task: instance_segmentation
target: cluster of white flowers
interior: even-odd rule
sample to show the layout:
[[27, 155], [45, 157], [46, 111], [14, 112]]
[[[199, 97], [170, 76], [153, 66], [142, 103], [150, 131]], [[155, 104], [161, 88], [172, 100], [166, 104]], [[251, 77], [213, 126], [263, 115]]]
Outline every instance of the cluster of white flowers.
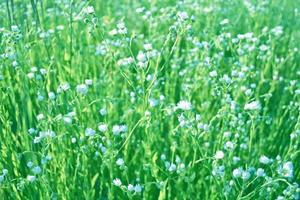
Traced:
[[283, 33], [283, 27], [281, 26], [277, 26], [273, 28], [273, 30], [272, 28], [270, 32], [274, 34], [274, 35], [278, 37], [282, 35]]
[[57, 93], [61, 93], [69, 90], [70, 88], [70, 84], [68, 83], [63, 83], [59, 85], [57, 89]]
[[192, 105], [189, 101], [183, 100], [182, 100], [178, 102], [175, 108], [175, 109], [179, 109], [185, 111], [191, 110], [192, 109]]
[[121, 180], [118, 178], [117, 178], [113, 180], [113, 185], [117, 186], [118, 187], [124, 187], [124, 189], [127, 189], [128, 192], [141, 193], [143, 188], [140, 184], [132, 185], [134, 184], [128, 184], [128, 186], [125, 186], [125, 188], [122, 184]]
[[88, 6], [84, 8], [83, 11], [84, 13], [89, 14], [93, 14], [95, 11], [93, 6]]
[[267, 165], [273, 162], [273, 159], [271, 159], [264, 155], [263, 155], [259, 158], [259, 162], [263, 164]]
[[217, 151], [215, 154], [215, 159], [219, 160], [223, 159], [225, 155], [223, 151]]
[[220, 24], [221, 25], [225, 25], [229, 23], [229, 19], [225, 19], [221, 21]]
[[105, 132], [109, 129], [108, 128], [107, 124], [103, 123], [102, 123], [98, 125], [98, 130], [101, 132]]
[[127, 29], [124, 22], [121, 22], [117, 24], [117, 29], [114, 29], [109, 32], [110, 35], [115, 35], [119, 34], [123, 35], [127, 34]]
[[141, 193], [142, 191], [142, 186], [139, 184], [135, 185], [129, 184], [127, 187], [128, 191], [130, 192]]
[[49, 92], [48, 94], [48, 98], [51, 100], [55, 100], [56, 98], [56, 94], [53, 92]]
[[37, 135], [34, 139], [34, 143], [40, 143], [43, 139], [48, 137], [51, 138], [55, 137], [56, 135], [57, 134], [53, 131], [51, 130], [47, 130], [45, 131], [40, 131], [38, 137]]
[[214, 70], [209, 73], [210, 77], [217, 77], [217, 75], [218, 75], [216, 70]]
[[94, 129], [90, 128], [86, 128], [85, 131], [85, 136], [90, 137], [88, 136], [93, 136], [97, 133], [96, 132]]
[[108, 50], [106, 45], [104, 44], [99, 44], [96, 46], [96, 50], [95, 55], [98, 55], [103, 56], [107, 54]]
[[120, 187], [122, 184], [121, 180], [118, 178], [117, 178], [113, 180], [113, 184], [116, 186]]
[[251, 170], [247, 169], [249, 170], [244, 170], [241, 168], [237, 168], [233, 170], [232, 174], [234, 178], [241, 178], [246, 181], [247, 180], [251, 177]]
[[129, 58], [125, 58], [118, 60], [117, 64], [119, 65], [117, 66], [128, 66], [134, 63], [134, 59], [131, 57], [127, 57]]
[[289, 178], [293, 178], [294, 176], [294, 167], [292, 162], [290, 161], [284, 163], [280, 166], [279, 166], [278, 170], [277, 170], [279, 174], [283, 176], [284, 177]]
[[33, 167], [31, 170], [35, 175], [36, 173], [36, 175], [41, 173], [42, 171], [41, 167], [37, 166]]
[[129, 128], [125, 125], [115, 125], [112, 127], [112, 131], [114, 135], [117, 135], [115, 136], [122, 134], [120, 133], [125, 133], [128, 129]]
[[81, 85], [77, 85], [76, 88], [77, 93], [84, 95], [86, 95], [88, 91], [88, 86], [85, 84], [79, 84]]
[[260, 110], [261, 109], [261, 105], [259, 101], [252, 101], [252, 102], [245, 104], [244, 109], [247, 110]]
[[27, 177], [27, 181], [30, 182], [34, 182], [36, 180], [36, 176], [32, 175], [28, 175]]
[[139, 51], [137, 57], [137, 61], [138, 61], [137, 65], [142, 68], [146, 68], [147, 67], [147, 63], [148, 59], [147, 54], [145, 52]]
[[119, 166], [123, 166], [124, 164], [124, 160], [122, 158], [118, 158], [116, 162], [117, 165]]
[[[28, 78], [31, 79], [41, 80], [43, 78], [41, 77], [47, 74], [47, 70], [43, 68], [40, 68], [39, 71], [37, 67], [32, 67], [30, 71], [27, 75]], [[18, 64], [16, 63], [13, 65], [15, 66]]]
[[167, 171], [171, 173], [176, 172], [178, 174], [183, 173], [186, 168], [185, 164], [183, 163], [179, 157], [180, 156], [176, 156], [175, 163], [173, 162], [167, 161], [166, 158], [165, 154], [162, 154], [161, 156], [161, 160], [164, 161], [165, 169], [166, 167]]

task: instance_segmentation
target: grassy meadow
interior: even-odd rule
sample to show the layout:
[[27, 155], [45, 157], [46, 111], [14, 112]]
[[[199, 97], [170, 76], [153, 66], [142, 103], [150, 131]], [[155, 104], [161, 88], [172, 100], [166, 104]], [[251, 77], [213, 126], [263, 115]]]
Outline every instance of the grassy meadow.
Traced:
[[122, 199], [231, 200], [300, 200], [300, 14], [300, 0], [81, 0], [0, 0], [0, 200], [101, 200]]

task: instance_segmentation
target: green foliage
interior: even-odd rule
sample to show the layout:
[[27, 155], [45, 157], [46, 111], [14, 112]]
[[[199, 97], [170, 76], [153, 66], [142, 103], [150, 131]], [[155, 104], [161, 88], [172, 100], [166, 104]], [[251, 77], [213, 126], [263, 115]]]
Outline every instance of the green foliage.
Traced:
[[161, 1], [151, 0], [0, 0], [0, 11], [0, 199], [220, 199], [300, 199], [300, 188], [298, 184], [300, 177], [300, 115], [300, 58], [299, 52], [300, 42], [300, 0], [189, 0], [183, 1], [165, 0]]

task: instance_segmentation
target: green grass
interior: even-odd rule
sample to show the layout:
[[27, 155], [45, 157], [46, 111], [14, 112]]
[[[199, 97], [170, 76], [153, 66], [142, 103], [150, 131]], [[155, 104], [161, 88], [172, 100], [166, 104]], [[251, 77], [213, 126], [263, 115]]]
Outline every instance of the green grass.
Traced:
[[179, 199], [300, 199], [300, 143], [300, 41], [300, 0], [248, 0], [196, 0], [177, 1], [173, 0], [90, 0], [0, 0], [0, 199]]

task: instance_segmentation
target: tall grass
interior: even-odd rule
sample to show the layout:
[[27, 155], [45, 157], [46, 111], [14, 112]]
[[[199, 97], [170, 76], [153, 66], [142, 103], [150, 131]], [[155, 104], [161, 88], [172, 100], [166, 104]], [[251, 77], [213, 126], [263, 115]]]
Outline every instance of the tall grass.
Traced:
[[0, 169], [0, 199], [232, 199], [300, 199], [300, 188], [298, 184], [300, 177], [300, 139], [300, 70], [299, 66], [300, 28], [299, 14], [300, 4], [299, 0], [273, 1], [235, 0], [231, 1], [217, 0], [156, 1], [152, 0], [100, 0], [90, 1], [68, 0], [1, 0], [0, 5], [0, 41]]

